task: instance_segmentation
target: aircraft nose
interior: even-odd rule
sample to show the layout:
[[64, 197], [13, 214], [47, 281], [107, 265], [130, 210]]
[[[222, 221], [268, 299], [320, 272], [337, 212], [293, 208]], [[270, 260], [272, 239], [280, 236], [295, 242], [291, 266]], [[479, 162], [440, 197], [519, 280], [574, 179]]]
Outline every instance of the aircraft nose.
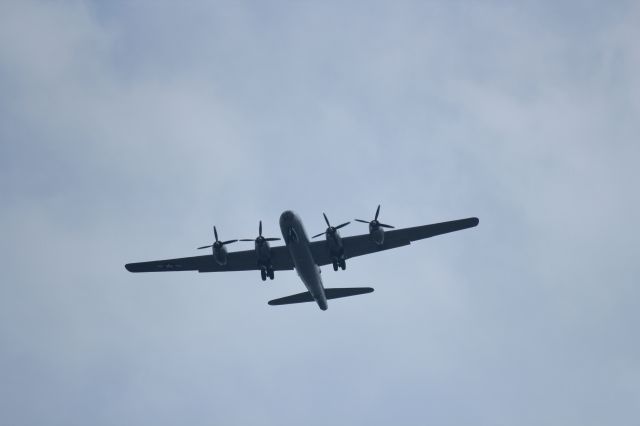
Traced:
[[286, 211], [285, 211], [281, 214], [280, 221], [281, 224], [287, 224], [293, 221], [294, 216], [295, 216], [293, 212], [289, 210], [288, 210]]

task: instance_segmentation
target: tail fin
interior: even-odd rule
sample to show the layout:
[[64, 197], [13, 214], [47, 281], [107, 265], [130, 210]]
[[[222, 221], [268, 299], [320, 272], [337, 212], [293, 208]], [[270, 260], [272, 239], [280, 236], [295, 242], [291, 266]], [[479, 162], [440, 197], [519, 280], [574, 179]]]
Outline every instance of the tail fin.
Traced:
[[[356, 287], [354, 288], [329, 288], [325, 289], [325, 293], [326, 299], [333, 299], [346, 297], [369, 293], [373, 292], [375, 289], [368, 287]], [[310, 292], [305, 292], [269, 301], [268, 304], [273, 306], [309, 302], [313, 302], [314, 299]]]

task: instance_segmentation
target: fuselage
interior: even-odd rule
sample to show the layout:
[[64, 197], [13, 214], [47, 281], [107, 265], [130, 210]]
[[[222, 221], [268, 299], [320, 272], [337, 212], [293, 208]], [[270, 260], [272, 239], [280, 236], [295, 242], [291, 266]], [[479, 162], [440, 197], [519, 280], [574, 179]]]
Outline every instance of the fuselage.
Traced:
[[283, 237], [292, 259], [297, 273], [312, 296], [322, 310], [327, 310], [327, 300], [322, 282], [320, 269], [315, 262], [312, 255], [309, 244], [309, 240], [302, 223], [300, 219], [294, 212], [287, 210], [280, 215], [280, 226]]

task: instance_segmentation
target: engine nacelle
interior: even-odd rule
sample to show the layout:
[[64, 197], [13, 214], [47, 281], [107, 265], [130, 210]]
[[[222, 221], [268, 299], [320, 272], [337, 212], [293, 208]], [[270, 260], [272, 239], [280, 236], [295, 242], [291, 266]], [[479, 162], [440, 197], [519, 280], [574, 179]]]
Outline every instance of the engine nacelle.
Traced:
[[370, 224], [369, 229], [371, 237], [376, 244], [380, 246], [384, 243], [384, 230], [383, 228], [379, 226], [375, 226]]
[[[266, 281], [267, 277], [272, 280], [274, 279], [274, 269], [271, 263], [271, 255], [269, 241], [273, 241], [280, 240], [280, 238], [270, 237], [264, 237], [262, 234], [262, 221], [259, 221], [258, 232], [258, 237], [254, 239], [243, 239], [239, 241], [254, 241], [255, 253], [258, 268], [260, 271], [262, 281]], [[288, 225], [286, 225], [296, 217], [290, 212], [285, 212], [281, 217], [281, 229], [288, 243], [291, 242], [297, 242], [297, 235], [296, 235], [292, 225]], [[285, 233], [285, 231], [287, 226], [289, 227]]]
[[223, 266], [227, 264], [227, 251], [224, 245], [220, 244], [214, 244], [213, 247], [213, 255], [215, 260], [219, 265]]
[[379, 246], [382, 246], [384, 243], [384, 228], [394, 228], [394, 226], [382, 223], [378, 221], [380, 210], [381, 205], [378, 205], [375, 215], [373, 220], [369, 221], [360, 219], [355, 219], [356, 221], [369, 224], [369, 231], [371, 239]]
[[255, 248], [256, 256], [259, 261], [266, 262], [270, 262], [270, 246], [268, 242], [263, 240], [256, 240], [255, 244]]
[[264, 281], [268, 278], [272, 280], [274, 279], [274, 272], [273, 268], [271, 264], [271, 259], [270, 246], [268, 242], [264, 238], [260, 236], [255, 242], [255, 250], [259, 268], [260, 266], [262, 280]]
[[343, 255], [343, 245], [341, 236], [337, 230], [333, 230], [332, 232], [326, 232], [326, 236], [325, 239], [327, 243], [330, 252], [339, 255]]

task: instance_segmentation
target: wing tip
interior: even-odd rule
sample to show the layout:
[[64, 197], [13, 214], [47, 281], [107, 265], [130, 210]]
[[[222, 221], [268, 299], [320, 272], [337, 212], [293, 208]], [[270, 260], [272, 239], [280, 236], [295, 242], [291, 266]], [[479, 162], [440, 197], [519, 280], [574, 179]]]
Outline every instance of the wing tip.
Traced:
[[130, 263], [124, 265], [126, 270], [130, 272], [136, 272], [134, 268], [134, 264]]

